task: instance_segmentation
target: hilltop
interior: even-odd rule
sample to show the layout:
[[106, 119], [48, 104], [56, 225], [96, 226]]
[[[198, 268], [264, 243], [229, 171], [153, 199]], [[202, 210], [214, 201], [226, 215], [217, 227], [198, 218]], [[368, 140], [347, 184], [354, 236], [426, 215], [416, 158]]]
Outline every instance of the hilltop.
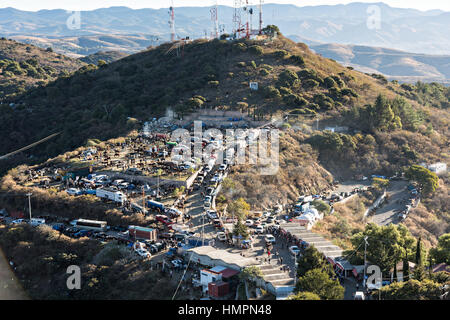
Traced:
[[4, 38], [0, 38], [0, 101], [5, 98], [19, 94], [32, 87], [45, 84], [56, 79], [61, 76], [67, 75], [85, 65], [82, 61], [76, 60], [57, 53], [54, 53], [52, 49], [42, 49], [32, 45], [28, 45]]

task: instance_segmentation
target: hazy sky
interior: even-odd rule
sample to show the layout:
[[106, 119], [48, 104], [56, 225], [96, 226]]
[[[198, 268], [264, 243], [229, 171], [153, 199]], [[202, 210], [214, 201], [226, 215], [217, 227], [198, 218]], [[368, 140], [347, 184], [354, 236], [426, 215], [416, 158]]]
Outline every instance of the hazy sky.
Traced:
[[[23, 10], [32, 11], [36, 11], [42, 9], [57, 9], [78, 10], [82, 11], [113, 6], [125, 6], [136, 9], [139, 8], [165, 8], [169, 6], [171, 0], [61, 0], [57, 1], [53, 0], [0, 0], [0, 8], [8, 7], [12, 7]], [[381, 1], [388, 4], [393, 7], [412, 8], [422, 10], [438, 9], [450, 11], [450, 1], [446, 0], [386, 0]], [[363, 0], [355, 1], [335, 0], [265, 0], [265, 3], [288, 3], [300, 6], [315, 5], [338, 4], [344, 4], [354, 2], [363, 2], [367, 3], [382, 2], [379, 0], [373, 0], [369, 1]], [[174, 0], [174, 6], [209, 6], [213, 4], [215, 0]], [[232, 6], [234, 0], [218, 0], [219, 4]], [[250, 2], [259, 3], [259, 0], [250, 0]]]

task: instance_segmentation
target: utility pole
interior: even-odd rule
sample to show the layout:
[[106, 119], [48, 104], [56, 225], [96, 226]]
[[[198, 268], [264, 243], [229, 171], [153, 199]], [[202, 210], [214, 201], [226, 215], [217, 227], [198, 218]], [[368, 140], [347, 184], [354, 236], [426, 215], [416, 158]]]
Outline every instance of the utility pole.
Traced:
[[366, 288], [366, 254], [368, 242], [367, 243], [368, 236], [365, 236], [364, 239], [364, 271], [363, 284], [363, 288]]
[[30, 223], [31, 223], [32, 216], [31, 207], [31, 197], [32, 193], [28, 193], [26, 194], [28, 197], [29, 209]]

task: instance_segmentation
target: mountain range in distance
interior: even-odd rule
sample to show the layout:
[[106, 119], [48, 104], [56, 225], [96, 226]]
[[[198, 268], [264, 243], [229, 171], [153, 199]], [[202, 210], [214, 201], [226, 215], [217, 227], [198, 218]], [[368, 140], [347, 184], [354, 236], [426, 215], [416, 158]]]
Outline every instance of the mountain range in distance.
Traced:
[[[383, 74], [391, 80], [395, 79], [402, 82], [433, 81], [450, 84], [450, 13], [439, 10], [423, 11], [412, 9], [393, 8], [383, 3], [352, 3], [345, 5], [317, 6], [299, 7], [292, 5], [266, 4], [264, 8], [264, 25], [273, 24], [279, 26], [282, 33], [294, 41], [307, 43], [317, 53], [363, 72]], [[67, 22], [72, 13], [64, 10], [43, 10], [36, 12], [30, 12], [9, 8], [0, 9], [0, 35], [25, 43], [32, 44], [43, 48], [51, 47], [57, 52], [76, 58], [82, 58], [100, 52], [112, 61], [124, 56], [144, 50], [149, 46], [161, 44], [169, 39], [168, 9], [143, 9], [135, 10], [125, 7], [112, 7], [108, 8], [80, 12], [80, 29], [69, 28]], [[209, 7], [175, 7], [177, 37], [199, 38], [209, 36], [212, 29]], [[219, 22], [226, 32], [231, 32], [233, 8], [219, 5]], [[376, 6], [380, 13], [380, 29], [370, 29], [367, 22], [370, 17], [369, 6]], [[253, 25], [257, 26], [257, 13], [253, 18]], [[91, 61], [98, 61], [98, 56]], [[110, 54], [115, 51], [123, 53]], [[90, 58], [84, 58], [85, 63]]]

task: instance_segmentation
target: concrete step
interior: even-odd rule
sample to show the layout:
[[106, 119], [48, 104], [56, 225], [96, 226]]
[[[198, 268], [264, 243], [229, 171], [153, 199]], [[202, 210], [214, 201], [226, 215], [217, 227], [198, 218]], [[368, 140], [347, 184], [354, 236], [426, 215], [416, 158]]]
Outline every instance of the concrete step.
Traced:
[[274, 281], [286, 279], [292, 279], [288, 273], [279, 273], [281, 274], [276, 274], [268, 275], [263, 277], [265, 281], [271, 282]]
[[295, 284], [295, 279], [291, 278], [289, 279], [283, 279], [270, 281], [274, 287], [287, 286], [294, 286]]

